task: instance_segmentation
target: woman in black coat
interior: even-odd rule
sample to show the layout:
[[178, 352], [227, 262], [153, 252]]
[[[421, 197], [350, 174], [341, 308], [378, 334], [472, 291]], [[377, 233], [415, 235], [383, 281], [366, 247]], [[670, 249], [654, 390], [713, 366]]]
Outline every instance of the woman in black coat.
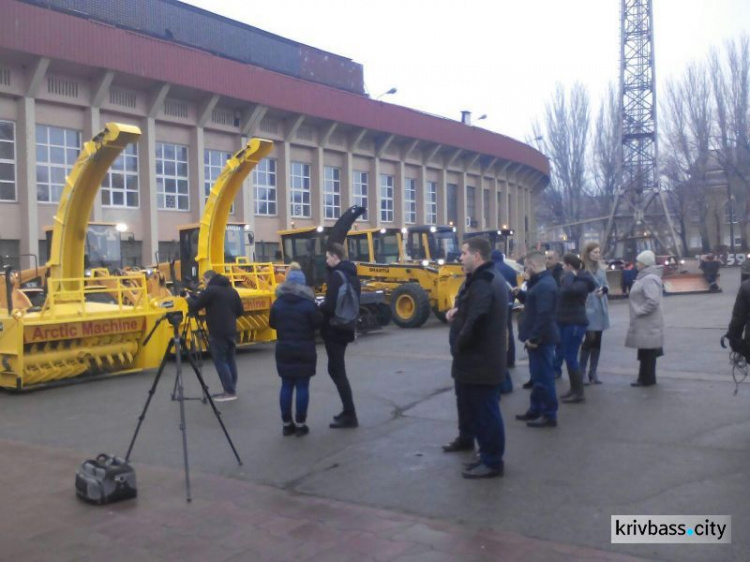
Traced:
[[[323, 317], [316, 304], [313, 292], [305, 283], [305, 277], [298, 264], [292, 263], [285, 282], [276, 289], [277, 298], [270, 311], [270, 326], [277, 331], [277, 340], [275, 354], [277, 370], [282, 382], [280, 393], [280, 403], [284, 436], [294, 435], [303, 436], [310, 432], [306, 420], [309, 401], [309, 382], [311, 377], [315, 375], [317, 360], [315, 332], [322, 324]], [[293, 422], [292, 413], [292, 400], [296, 389], [296, 414]]]
[[578, 352], [586, 332], [586, 327], [589, 323], [587, 318], [586, 305], [588, 295], [597, 288], [597, 284], [591, 273], [585, 270], [582, 262], [575, 254], [567, 254], [563, 257], [564, 271], [561, 279], [557, 302], [556, 319], [561, 336], [561, 342], [555, 364], [561, 368], [563, 359], [567, 366], [570, 382], [570, 388], [568, 392], [561, 396], [561, 401], [567, 403], [575, 403], [584, 401], [583, 376], [578, 360]]

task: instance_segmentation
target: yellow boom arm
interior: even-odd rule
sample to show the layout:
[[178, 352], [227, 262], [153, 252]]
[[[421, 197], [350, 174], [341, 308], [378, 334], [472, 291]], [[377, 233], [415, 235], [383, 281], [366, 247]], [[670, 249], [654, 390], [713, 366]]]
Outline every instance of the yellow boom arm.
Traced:
[[201, 219], [196, 260], [200, 277], [210, 269], [223, 273], [221, 266], [224, 262], [224, 245], [226, 229], [232, 203], [243, 182], [256, 165], [271, 152], [274, 143], [268, 140], [253, 138], [244, 147], [230, 158], [212, 188]]
[[54, 220], [52, 239], [48, 264], [50, 279], [63, 279], [80, 278], [84, 269], [85, 243], [88, 223], [94, 201], [107, 171], [115, 160], [129, 143], [136, 142], [141, 134], [139, 127], [115, 123], [108, 123], [103, 131], [90, 141], [86, 142], [66, 182]]

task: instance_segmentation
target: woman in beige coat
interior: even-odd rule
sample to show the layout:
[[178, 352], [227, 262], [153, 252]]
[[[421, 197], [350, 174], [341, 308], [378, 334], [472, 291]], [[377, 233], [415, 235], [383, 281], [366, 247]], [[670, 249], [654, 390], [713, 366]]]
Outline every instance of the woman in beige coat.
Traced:
[[629, 295], [630, 317], [630, 323], [625, 343], [626, 347], [638, 349], [638, 359], [640, 363], [638, 380], [630, 385], [635, 387], [651, 386], [656, 384], [656, 361], [663, 353], [663, 332], [664, 324], [662, 312], [662, 297], [663, 293], [662, 274], [663, 267], [655, 264], [655, 254], [651, 251], [643, 251], [636, 257], [636, 266], [638, 274]]

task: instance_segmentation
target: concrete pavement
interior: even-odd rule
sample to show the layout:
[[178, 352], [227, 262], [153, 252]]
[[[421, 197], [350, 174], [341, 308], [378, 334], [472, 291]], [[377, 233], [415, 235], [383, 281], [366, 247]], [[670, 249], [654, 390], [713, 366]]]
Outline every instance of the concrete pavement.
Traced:
[[[628, 302], [611, 302], [613, 328], [605, 333], [600, 371], [605, 384], [588, 388], [585, 405], [561, 405], [559, 428], [547, 431], [530, 430], [512, 418], [525, 410], [529, 394], [518, 387], [529, 374], [523, 360], [512, 373], [518, 389], [501, 400], [507, 431], [506, 477], [489, 481], [465, 481], [459, 474], [465, 456], [444, 454], [439, 447], [455, 435], [455, 415], [446, 327], [433, 320], [420, 330], [389, 329], [361, 338], [346, 354], [361, 424], [359, 430], [330, 430], [326, 424], [340, 408], [334, 387], [325, 373], [325, 350], [319, 345], [319, 370], [311, 385], [310, 436], [282, 438], [278, 409], [278, 387], [271, 346], [258, 347], [240, 354], [240, 400], [220, 405], [224, 420], [245, 464], [239, 468], [210, 409], [196, 401], [186, 403], [194, 502], [185, 504], [178, 408], [169, 398], [174, 375], [169, 367], [148, 413], [133, 454], [141, 495], [136, 501], [100, 508], [80, 504], [74, 499], [73, 474], [79, 462], [100, 452], [125, 453], [153, 377], [148, 373], [22, 395], [0, 394], [0, 560], [83, 560], [103, 556], [157, 560], [352, 560], [621, 560], [627, 557], [660, 560], [746, 560], [750, 555], [750, 540], [743, 533], [750, 519], [747, 478], [750, 474], [750, 385], [734, 397], [727, 353], [718, 347], [719, 336], [725, 331], [739, 279], [739, 270], [723, 270], [724, 294], [675, 296], [664, 299], [668, 341], [657, 368], [658, 386], [644, 390], [629, 387], [638, 369], [634, 351], [623, 348]], [[733, 515], [732, 545], [611, 545], [610, 516], [614, 514], [698, 514]], [[197, 395], [198, 387], [190, 371], [185, 371], [187, 394]], [[211, 386], [218, 386], [209, 361], [204, 372]]]

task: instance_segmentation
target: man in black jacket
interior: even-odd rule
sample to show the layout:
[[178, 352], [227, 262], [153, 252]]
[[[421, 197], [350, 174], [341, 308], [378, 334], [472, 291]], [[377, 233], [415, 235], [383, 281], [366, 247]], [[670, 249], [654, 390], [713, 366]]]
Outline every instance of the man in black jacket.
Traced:
[[731, 348], [734, 352], [741, 354], [750, 360], [750, 281], [745, 281], [741, 283], [734, 305], [731, 319], [726, 336], [729, 340]]
[[507, 342], [508, 291], [506, 283], [490, 259], [490, 246], [487, 240], [480, 238], [471, 238], [462, 245], [461, 262], [467, 277], [456, 300], [456, 306], [447, 313], [447, 319], [451, 324], [449, 340], [453, 358], [452, 373], [455, 383], [459, 421], [459, 437], [456, 441], [466, 440], [472, 444], [475, 437], [479, 446], [479, 460], [468, 465], [462, 474], [467, 479], [489, 478], [503, 475], [504, 466], [503, 459], [505, 444], [504, 426], [499, 406], [501, 384], [506, 376], [507, 362], [506, 347], [498, 342]]
[[187, 301], [192, 315], [205, 308], [206, 312], [206, 321], [209, 334], [211, 355], [222, 385], [224, 392], [214, 397], [215, 401], [229, 401], [237, 399], [236, 388], [238, 376], [235, 356], [236, 346], [236, 321], [243, 313], [243, 306], [238, 293], [232, 286], [228, 278], [211, 270], [204, 272], [203, 279], [206, 288], [196, 297], [192, 297]]
[[342, 402], [343, 408], [342, 412], [334, 417], [333, 422], [328, 425], [332, 428], [358, 428], [358, 420], [353, 400], [351, 387], [347, 377], [345, 362], [345, 353], [347, 345], [355, 339], [355, 331], [332, 325], [331, 321], [335, 316], [339, 290], [345, 280], [352, 284], [359, 298], [361, 291], [361, 286], [357, 276], [356, 267], [352, 262], [344, 259], [345, 253], [343, 246], [337, 243], [332, 243], [326, 253], [327, 276], [326, 283], [327, 287], [325, 299], [320, 308], [324, 317], [324, 321], [321, 331], [323, 337], [328, 358], [328, 372], [336, 387]]

